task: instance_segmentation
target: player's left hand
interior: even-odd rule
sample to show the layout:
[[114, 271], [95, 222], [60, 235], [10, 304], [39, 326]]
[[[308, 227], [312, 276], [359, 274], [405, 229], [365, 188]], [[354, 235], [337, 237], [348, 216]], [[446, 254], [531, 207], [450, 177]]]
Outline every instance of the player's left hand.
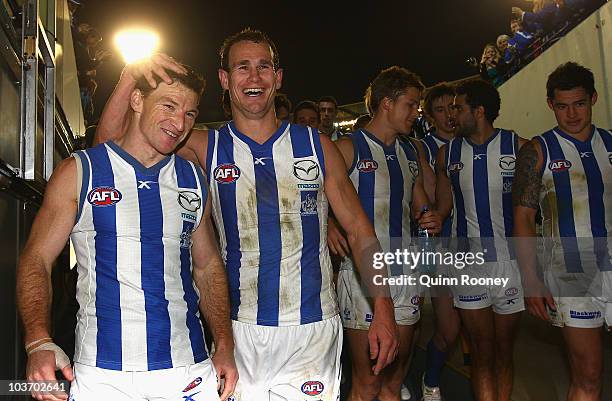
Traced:
[[[238, 373], [235, 362], [233, 348], [227, 349], [217, 349], [212, 359], [212, 362], [217, 372], [218, 380], [218, 391], [222, 392], [220, 396], [221, 401], [227, 400], [234, 392], [238, 378]], [[223, 388], [221, 388], [221, 380], [224, 379]]]
[[441, 232], [442, 222], [442, 218], [440, 214], [435, 210], [430, 210], [423, 213], [416, 219], [420, 227], [427, 229], [428, 233], [436, 235]]
[[372, 369], [374, 375], [378, 375], [382, 369], [393, 362], [397, 355], [399, 350], [399, 331], [395, 319], [393, 301], [389, 298], [376, 298], [374, 306], [374, 316], [368, 332], [368, 337], [370, 352], [370, 360], [377, 360]]

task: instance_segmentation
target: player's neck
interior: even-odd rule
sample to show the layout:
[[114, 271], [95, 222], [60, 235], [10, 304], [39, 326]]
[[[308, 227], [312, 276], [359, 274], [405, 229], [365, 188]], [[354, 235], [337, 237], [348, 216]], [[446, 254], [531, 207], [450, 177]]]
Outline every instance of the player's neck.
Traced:
[[579, 141], [583, 142], [588, 140], [591, 136], [592, 130], [593, 132], [593, 127], [592, 123], [589, 122], [589, 124], [577, 134], [573, 134], [569, 133], [569, 130], [564, 129], [560, 127], [563, 132]]
[[334, 132], [333, 125], [330, 127], [326, 127], [322, 125], [320, 125], [319, 128], [319, 132], [329, 136]]
[[381, 119], [376, 117], [368, 123], [364, 128], [364, 129], [372, 134], [382, 142], [386, 145], [390, 145], [394, 143], [397, 138], [399, 134], [398, 132], [387, 124]]
[[450, 141], [453, 137], [454, 139], [454, 132], [448, 132], [440, 130], [437, 127], [434, 132], [436, 136], [443, 139], [447, 141]]
[[115, 143], [139, 162], [146, 168], [150, 167], [156, 164], [166, 157], [167, 155], [160, 153], [147, 142], [143, 134], [138, 131], [130, 129], [124, 136], [116, 140]]
[[474, 143], [479, 145], [484, 143], [488, 141], [490, 137], [495, 134], [496, 130], [492, 125], [488, 124], [479, 125], [477, 130], [469, 136], [470, 141]]
[[271, 111], [259, 119], [249, 118], [239, 113], [235, 113], [234, 119], [233, 121], [235, 126], [240, 132], [254, 140], [256, 142], [262, 144], [270, 138], [275, 133], [282, 123], [282, 121], [278, 120], [275, 115], [274, 109], [272, 107]]

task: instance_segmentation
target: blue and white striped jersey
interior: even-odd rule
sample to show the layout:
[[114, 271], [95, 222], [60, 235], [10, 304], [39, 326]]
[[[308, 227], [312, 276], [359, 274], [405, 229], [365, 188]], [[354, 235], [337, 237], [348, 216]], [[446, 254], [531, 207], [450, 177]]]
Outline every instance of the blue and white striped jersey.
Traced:
[[143, 371], [171, 368], [201, 362], [208, 357], [199, 316], [199, 293], [192, 280], [191, 249], [191, 234], [200, 222], [207, 196], [206, 184], [201, 169], [177, 156], [169, 156], [148, 169], [112, 141], [74, 154], [77, 161], [79, 205], [77, 220], [71, 235], [78, 263], [77, 299], [80, 305], [77, 319], [75, 361], [83, 364], [112, 370]]
[[349, 176], [357, 192], [363, 208], [375, 229], [376, 235], [384, 252], [392, 252], [399, 249], [408, 249], [411, 241], [410, 228], [412, 193], [414, 182], [419, 173], [416, 150], [408, 138], [403, 140], [397, 139], [394, 144], [387, 146], [372, 134], [362, 129], [353, 133], [350, 137], [353, 142], [355, 154], [352, 166], [349, 170]]
[[439, 149], [444, 145], [449, 143], [449, 141], [436, 135], [435, 131], [431, 131], [431, 132], [421, 139], [425, 149], [425, 158], [435, 172], [435, 164]]
[[206, 169], [209, 178], [213, 215], [219, 231], [222, 253], [228, 272], [232, 319], [247, 323], [269, 326], [284, 326], [305, 324], [330, 318], [338, 313], [327, 241], [327, 221], [328, 205], [324, 190], [325, 164], [318, 132], [311, 128], [285, 122], [265, 143], [259, 144], [241, 132], [231, 122], [217, 131], [209, 130]]
[[515, 132], [498, 129], [484, 144], [477, 145], [462, 137], [455, 137], [449, 143], [445, 157], [446, 161], [446, 172], [451, 182], [454, 204], [451, 237], [464, 238], [480, 238], [480, 243], [486, 250], [484, 257], [486, 261], [506, 260], [514, 258], [514, 254], [505, 239], [512, 236], [513, 226], [512, 185], [519, 146], [519, 137]]
[[[612, 270], [607, 242], [607, 237], [612, 237], [612, 132], [594, 127], [590, 139], [583, 142], [563, 132], [557, 127], [537, 137], [542, 149], [544, 162], [541, 170], [542, 180], [542, 189], [540, 195], [540, 203], [543, 220], [543, 237], [557, 239], [562, 245], [565, 260], [563, 264], [572, 272], [582, 272], [585, 264], [592, 264], [591, 267], [604, 271]], [[599, 240], [578, 242], [578, 238], [602, 238]], [[593, 254], [596, 258], [593, 263], [582, 259], [592, 257]]]

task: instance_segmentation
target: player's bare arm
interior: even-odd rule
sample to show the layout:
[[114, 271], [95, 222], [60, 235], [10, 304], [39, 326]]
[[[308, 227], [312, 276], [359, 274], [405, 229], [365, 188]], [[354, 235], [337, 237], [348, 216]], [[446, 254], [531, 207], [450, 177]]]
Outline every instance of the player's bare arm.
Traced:
[[215, 234], [212, 227], [211, 216], [211, 202], [209, 197], [199, 226], [192, 234], [193, 245], [192, 249], [193, 271], [194, 282], [200, 293], [200, 308], [212, 333], [215, 346], [215, 352], [212, 358], [218, 377], [225, 380], [221, 399], [225, 400], [233, 393], [238, 377], [234, 356], [234, 344], [231, 326], [228, 285], [226, 272], [217, 246]]
[[536, 245], [534, 237], [536, 236], [536, 214], [539, 204], [539, 199], [541, 188], [541, 178], [539, 172], [542, 166], [543, 158], [539, 143], [535, 139], [522, 146], [517, 159], [512, 193], [514, 216], [514, 229], [513, 234], [516, 242], [517, 256], [525, 289], [527, 309], [532, 314], [544, 320], [548, 320], [545, 304], [554, 309], [554, 303], [550, 294], [544, 287], [537, 274], [536, 267]]
[[448, 145], [443, 145], [438, 152], [436, 163], [437, 168], [436, 171], [436, 209], [441, 218], [444, 219], [449, 216], [453, 207], [453, 199], [451, 182], [446, 172], [446, 150]]
[[417, 150], [417, 160], [423, 188], [424, 188], [426, 194], [430, 201], [428, 205], [429, 209], [433, 209], [435, 200], [435, 188], [436, 178], [433, 170], [430, 165], [427, 161], [425, 157], [425, 152], [423, 143], [413, 138], [408, 138], [414, 145]]
[[[436, 235], [440, 233], [443, 219], [441, 217], [439, 213], [434, 207], [434, 203], [431, 199], [425, 188], [425, 179], [424, 174], [421, 173], [422, 169], [419, 167], [419, 173], [415, 179], [412, 195], [412, 201], [411, 210], [413, 217], [418, 223], [420, 227], [427, 229], [430, 234]], [[423, 163], [419, 163], [419, 166], [425, 166], [431, 171], [427, 162]], [[436, 186], [434, 185], [432, 189]]]
[[370, 359], [378, 359], [373, 369], [374, 374], [379, 374], [382, 369], [393, 361], [398, 351], [398, 339], [399, 335], [394, 316], [394, 307], [387, 287], [374, 286], [372, 278], [374, 272], [371, 266], [374, 252], [380, 252], [381, 248], [376, 237], [374, 229], [362, 208], [356, 192], [347, 174], [346, 159], [330, 139], [321, 134], [321, 141], [324, 153], [326, 174], [325, 181], [325, 191], [330, 204], [339, 223], [345, 229], [350, 247], [353, 251], [354, 260], [362, 279], [370, 289], [374, 299], [374, 318], [369, 330], [368, 335], [370, 346]]
[[[50, 336], [50, 304], [52, 299], [51, 272], [54, 261], [66, 245], [77, 214], [77, 193], [76, 186], [77, 178], [76, 159], [68, 158], [60, 163], [51, 177], [46, 189], [43, 203], [32, 226], [29, 239], [20, 257], [17, 273], [17, 304], [24, 328], [24, 341], [26, 345], [30, 344], [29, 351], [45, 343], [52, 343]], [[29, 355], [26, 370], [27, 380], [56, 380], [56, 354], [64, 351], [42, 351], [34, 352]], [[65, 366], [60, 366], [65, 377], [72, 381], [72, 369], [67, 361]], [[59, 355], [59, 360], [66, 355]]]

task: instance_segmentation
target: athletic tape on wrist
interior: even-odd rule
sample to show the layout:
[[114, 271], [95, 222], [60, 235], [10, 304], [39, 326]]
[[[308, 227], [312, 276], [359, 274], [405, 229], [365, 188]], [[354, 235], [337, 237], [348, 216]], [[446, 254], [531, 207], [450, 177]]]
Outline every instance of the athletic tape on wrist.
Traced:
[[36, 347], [28, 352], [28, 356], [36, 352], [43, 351], [52, 351], [55, 356], [56, 365], [56, 369], [59, 370], [70, 364], [70, 360], [63, 350], [53, 342], [47, 342], [49, 343], [44, 343]]

